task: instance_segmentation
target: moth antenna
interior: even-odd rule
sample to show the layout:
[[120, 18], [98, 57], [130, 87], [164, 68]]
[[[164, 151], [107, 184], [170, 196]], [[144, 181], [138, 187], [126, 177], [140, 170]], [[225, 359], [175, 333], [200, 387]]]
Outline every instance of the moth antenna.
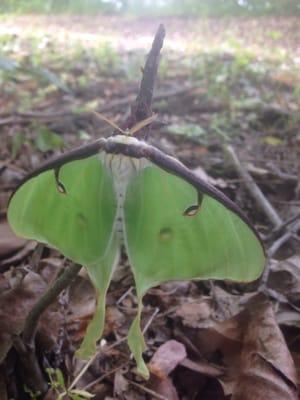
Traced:
[[64, 185], [63, 184], [60, 180], [59, 177], [60, 169], [59, 167], [54, 169], [54, 175], [57, 189], [59, 193], [63, 194], [67, 194], [67, 192]]
[[106, 117], [102, 114], [93, 110], [92, 112], [100, 119], [104, 121], [114, 128], [120, 132], [125, 135], [127, 135], [127, 133], [111, 120]]
[[203, 200], [203, 195], [202, 193], [198, 191], [197, 196], [197, 204], [192, 205], [186, 208], [183, 213], [184, 216], [192, 217], [194, 216], [200, 211], [202, 202]]
[[140, 130], [146, 126], [150, 124], [157, 118], [157, 114], [153, 114], [153, 115], [139, 122], [135, 125], [129, 130], [129, 134], [133, 135]]

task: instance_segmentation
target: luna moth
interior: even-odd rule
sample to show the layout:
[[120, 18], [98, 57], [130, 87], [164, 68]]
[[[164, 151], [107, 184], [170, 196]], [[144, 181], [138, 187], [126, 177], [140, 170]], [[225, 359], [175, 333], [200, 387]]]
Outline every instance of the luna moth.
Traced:
[[[215, 188], [204, 181], [179, 161], [144, 141], [132, 135], [133, 131], [123, 131], [107, 138], [103, 138], [65, 153], [45, 163], [24, 178], [12, 195], [8, 209], [8, 220], [15, 233], [26, 238], [37, 240], [57, 249], [66, 257], [85, 266], [98, 292], [97, 310], [89, 325], [78, 355], [86, 358], [94, 352], [96, 343], [103, 333], [106, 292], [114, 270], [117, 266], [121, 247], [126, 250], [134, 277], [138, 302], [137, 314], [128, 332], [128, 344], [137, 362], [138, 370], [145, 378], [149, 374], [142, 356], [145, 346], [140, 324], [143, 297], [149, 288], [169, 280], [206, 279], [228, 279], [240, 281], [249, 281], [258, 278], [262, 272], [265, 261], [264, 249], [257, 232], [237, 205]], [[140, 126], [151, 123], [150, 119]]]

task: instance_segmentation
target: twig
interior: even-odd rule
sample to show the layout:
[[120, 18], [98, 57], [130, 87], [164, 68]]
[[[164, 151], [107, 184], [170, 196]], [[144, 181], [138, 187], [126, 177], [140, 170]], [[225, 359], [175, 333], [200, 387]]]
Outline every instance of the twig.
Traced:
[[0, 261], [0, 273], [2, 273], [9, 269], [12, 265], [17, 264], [30, 254], [34, 249], [36, 245], [33, 241], [29, 241], [21, 250], [17, 252], [12, 256], [2, 261]]
[[273, 207], [264, 195], [251, 176], [248, 172], [243, 166], [237, 156], [232, 146], [230, 145], [224, 145], [224, 149], [227, 155], [229, 156], [230, 160], [240, 176], [244, 181], [245, 185], [250, 193], [253, 197], [256, 202], [261, 209], [266, 215], [275, 227], [281, 226], [283, 222], [281, 218]]
[[160, 311], [158, 307], [157, 306], [154, 310], [154, 311], [148, 320], [144, 327], [142, 331], [144, 335], [148, 329], [159, 312]]
[[300, 221], [297, 221], [290, 229], [290, 230], [285, 233], [274, 242], [270, 248], [269, 248], [267, 253], [269, 258], [272, 258], [275, 254], [283, 245], [284, 244], [293, 237], [300, 228]]
[[71, 282], [81, 269], [81, 266], [77, 264], [73, 264], [61, 274], [54, 283], [42, 296], [34, 306], [26, 318], [22, 335], [13, 337], [13, 343], [19, 357], [20, 361], [23, 366], [21, 370], [24, 377], [24, 382], [32, 390], [41, 394], [45, 393], [48, 386], [39, 364], [35, 350], [35, 336], [39, 320], [42, 314], [46, 309]]
[[[276, 253], [285, 243], [291, 239], [300, 228], [300, 221], [298, 221], [285, 233], [274, 242], [267, 252], [268, 258], [271, 259]], [[260, 280], [260, 287], [264, 290], [268, 281], [268, 279], [270, 271], [270, 263], [268, 263]]]
[[299, 177], [296, 175], [291, 174], [283, 172], [279, 169], [277, 165], [276, 165], [272, 162], [271, 162], [266, 165], [271, 169], [270, 173], [281, 180], [282, 180], [296, 184], [299, 182]]
[[83, 390], [88, 390], [96, 384], [98, 384], [104, 380], [105, 379], [112, 374], [125, 367], [127, 367], [129, 361], [127, 361], [119, 366], [105, 373], [96, 379], [85, 386], [84, 385]]
[[23, 342], [27, 345], [32, 346], [34, 345], [34, 341], [35, 335], [37, 328], [38, 322], [41, 315], [55, 300], [58, 296], [72, 281], [77, 275], [81, 269], [81, 265], [77, 264], [72, 264], [69, 268], [65, 269], [65, 270], [41, 297], [32, 309], [26, 319], [22, 335]]
[[70, 385], [68, 389], [68, 391], [72, 390], [81, 378], [85, 373], [92, 363], [95, 361], [99, 354], [104, 353], [108, 351], [122, 343], [126, 341], [127, 337], [123, 337], [115, 342], [111, 345], [107, 347], [100, 348], [100, 350], [95, 353], [86, 363]]
[[[165, 27], [161, 24], [158, 29], [154, 38], [153, 42], [152, 47], [147, 57], [145, 65], [138, 95], [134, 104], [131, 109], [131, 114], [127, 120], [125, 128], [129, 129], [133, 126], [138, 122], [143, 120], [152, 115], [151, 107], [152, 105], [154, 86], [158, 68], [160, 51], [162, 47], [165, 36]], [[150, 127], [149, 126], [138, 132], [146, 137], [149, 132]]]
[[130, 286], [128, 290], [126, 290], [126, 292], [122, 294], [122, 296], [117, 300], [116, 304], [118, 305], [122, 303], [122, 302], [133, 290], [134, 289], [133, 286]]
[[18, 354], [18, 359], [19, 363], [24, 367], [20, 369], [21, 375], [25, 384], [36, 394], [40, 395], [46, 393], [48, 386], [47, 382], [43, 374], [39, 364], [38, 359], [34, 350], [36, 350], [30, 346], [26, 346], [20, 336], [16, 335], [12, 337], [12, 343]]
[[142, 120], [149, 116], [149, 111], [151, 108], [153, 95], [154, 85], [157, 73], [160, 52], [163, 45], [165, 34], [165, 27], [161, 24], [158, 29], [153, 42], [152, 47], [147, 58], [143, 72], [143, 76], [141, 82], [139, 93], [136, 100], [136, 117]]
[[168, 398], [159, 394], [148, 388], [140, 384], [130, 380], [127, 381], [132, 385], [149, 394], [153, 397], [160, 400], [168, 400]]
[[45, 248], [45, 245], [41, 243], [38, 243], [35, 248], [31, 257], [29, 264], [31, 266], [31, 270], [35, 272], [37, 271], [42, 255]]
[[271, 233], [267, 236], [267, 240], [272, 240], [270, 239], [275, 238], [287, 228], [299, 219], [300, 219], [300, 213], [297, 214], [291, 217], [282, 223], [283, 224], [273, 229]]

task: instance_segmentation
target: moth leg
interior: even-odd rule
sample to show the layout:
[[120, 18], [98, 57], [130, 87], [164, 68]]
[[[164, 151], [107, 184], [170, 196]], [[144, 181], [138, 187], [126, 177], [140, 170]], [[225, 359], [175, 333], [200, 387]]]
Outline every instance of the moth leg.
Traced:
[[55, 169], [54, 167], [54, 173], [56, 185], [58, 192], [62, 194], [67, 194], [67, 192], [64, 185], [63, 184], [59, 179], [60, 167], [56, 167]]
[[192, 217], [196, 215], [199, 211], [200, 210], [203, 199], [203, 194], [199, 191], [197, 191], [197, 204], [196, 204], [189, 206], [184, 210], [183, 215], [185, 216]]

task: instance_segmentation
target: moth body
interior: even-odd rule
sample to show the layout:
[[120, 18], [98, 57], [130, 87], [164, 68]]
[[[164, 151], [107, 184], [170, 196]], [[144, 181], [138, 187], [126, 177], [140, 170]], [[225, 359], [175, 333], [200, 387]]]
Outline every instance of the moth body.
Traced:
[[[111, 172], [113, 179], [113, 183], [117, 200], [117, 207], [115, 219], [114, 228], [119, 238], [121, 244], [124, 244], [124, 203], [125, 201], [127, 188], [129, 183], [140, 170], [149, 164], [146, 159], [139, 159], [133, 158], [120, 154], [113, 154], [102, 152], [104, 153], [100, 153], [100, 157], [103, 163]], [[140, 141], [133, 137], [122, 135], [117, 135], [108, 139], [116, 143], [136, 143]]]

